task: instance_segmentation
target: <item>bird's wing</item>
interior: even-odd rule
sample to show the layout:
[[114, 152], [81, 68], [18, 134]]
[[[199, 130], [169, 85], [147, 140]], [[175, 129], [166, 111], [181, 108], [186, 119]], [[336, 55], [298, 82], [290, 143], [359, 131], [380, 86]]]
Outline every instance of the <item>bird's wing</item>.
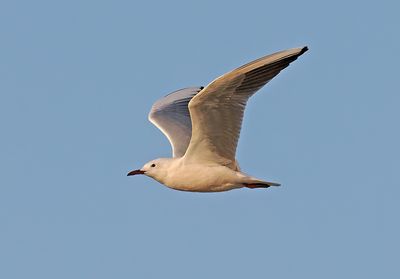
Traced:
[[258, 59], [240, 67], [214, 80], [207, 86], [189, 102], [189, 109], [192, 121], [192, 136], [187, 150], [184, 157], [185, 162], [217, 163], [236, 169], [235, 157], [236, 149], [241, 127], [243, 115], [247, 100], [257, 91], [302, 54], [308, 50], [307, 46], [278, 52]]
[[148, 117], [150, 122], [151, 122], [164, 133], [170, 142], [172, 149], [173, 157], [182, 157], [185, 153], [190, 141], [191, 135], [191, 123], [190, 114], [188, 108], [188, 104], [190, 101], [203, 87], [192, 87], [179, 90], [167, 95], [154, 103]]

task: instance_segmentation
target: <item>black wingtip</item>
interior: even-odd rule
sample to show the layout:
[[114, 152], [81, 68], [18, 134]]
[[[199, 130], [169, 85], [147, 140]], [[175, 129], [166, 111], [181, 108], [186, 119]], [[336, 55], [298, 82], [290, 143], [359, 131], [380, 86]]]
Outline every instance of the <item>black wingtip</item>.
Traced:
[[299, 55], [301, 55], [307, 51], [309, 50], [308, 46], [304, 46], [299, 53]]

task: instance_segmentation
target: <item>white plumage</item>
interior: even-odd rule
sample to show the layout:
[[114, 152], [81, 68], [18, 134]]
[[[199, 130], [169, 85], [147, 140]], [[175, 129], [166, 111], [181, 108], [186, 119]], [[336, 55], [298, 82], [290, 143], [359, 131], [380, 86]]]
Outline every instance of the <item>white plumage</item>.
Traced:
[[237, 163], [235, 156], [244, 111], [248, 99], [282, 70], [309, 49], [306, 47], [282, 51], [260, 58], [219, 77], [205, 87], [195, 87], [179, 90], [168, 95], [156, 102], [150, 111], [149, 120], [163, 132], [171, 143], [174, 158], [163, 158], [150, 161], [138, 170], [132, 171], [127, 175], [144, 174], [151, 177], [169, 187], [178, 190], [204, 192], [224, 191], [242, 187], [255, 188], [266, 188], [270, 186], [280, 186], [276, 183], [268, 182], [250, 176], [241, 172]]

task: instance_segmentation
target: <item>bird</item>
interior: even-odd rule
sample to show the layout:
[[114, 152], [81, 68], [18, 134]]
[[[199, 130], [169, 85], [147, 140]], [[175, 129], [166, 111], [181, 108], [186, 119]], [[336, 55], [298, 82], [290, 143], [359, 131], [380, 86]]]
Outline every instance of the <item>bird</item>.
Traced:
[[141, 168], [129, 172], [127, 176], [140, 175], [145, 175], [152, 178], [170, 188], [176, 190], [194, 192], [219, 192], [242, 188], [268, 188], [272, 186], [280, 186], [280, 183], [264, 181], [249, 175], [241, 171], [235, 156], [244, 113], [247, 100], [291, 63], [307, 51], [308, 46], [280, 51], [257, 59], [231, 71], [217, 78], [206, 86], [191, 87], [182, 89], [169, 94], [154, 103], [148, 116], [149, 120], [166, 136], [172, 146], [172, 158], [161, 158], [149, 161]]

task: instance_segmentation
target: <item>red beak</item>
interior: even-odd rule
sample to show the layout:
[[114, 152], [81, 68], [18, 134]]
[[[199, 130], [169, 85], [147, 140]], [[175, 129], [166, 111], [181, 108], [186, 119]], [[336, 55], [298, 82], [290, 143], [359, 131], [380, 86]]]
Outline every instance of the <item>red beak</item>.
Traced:
[[128, 173], [127, 176], [137, 175], [139, 174], [143, 174], [146, 172], [144, 171], [143, 171], [139, 169], [138, 170], [134, 170]]

